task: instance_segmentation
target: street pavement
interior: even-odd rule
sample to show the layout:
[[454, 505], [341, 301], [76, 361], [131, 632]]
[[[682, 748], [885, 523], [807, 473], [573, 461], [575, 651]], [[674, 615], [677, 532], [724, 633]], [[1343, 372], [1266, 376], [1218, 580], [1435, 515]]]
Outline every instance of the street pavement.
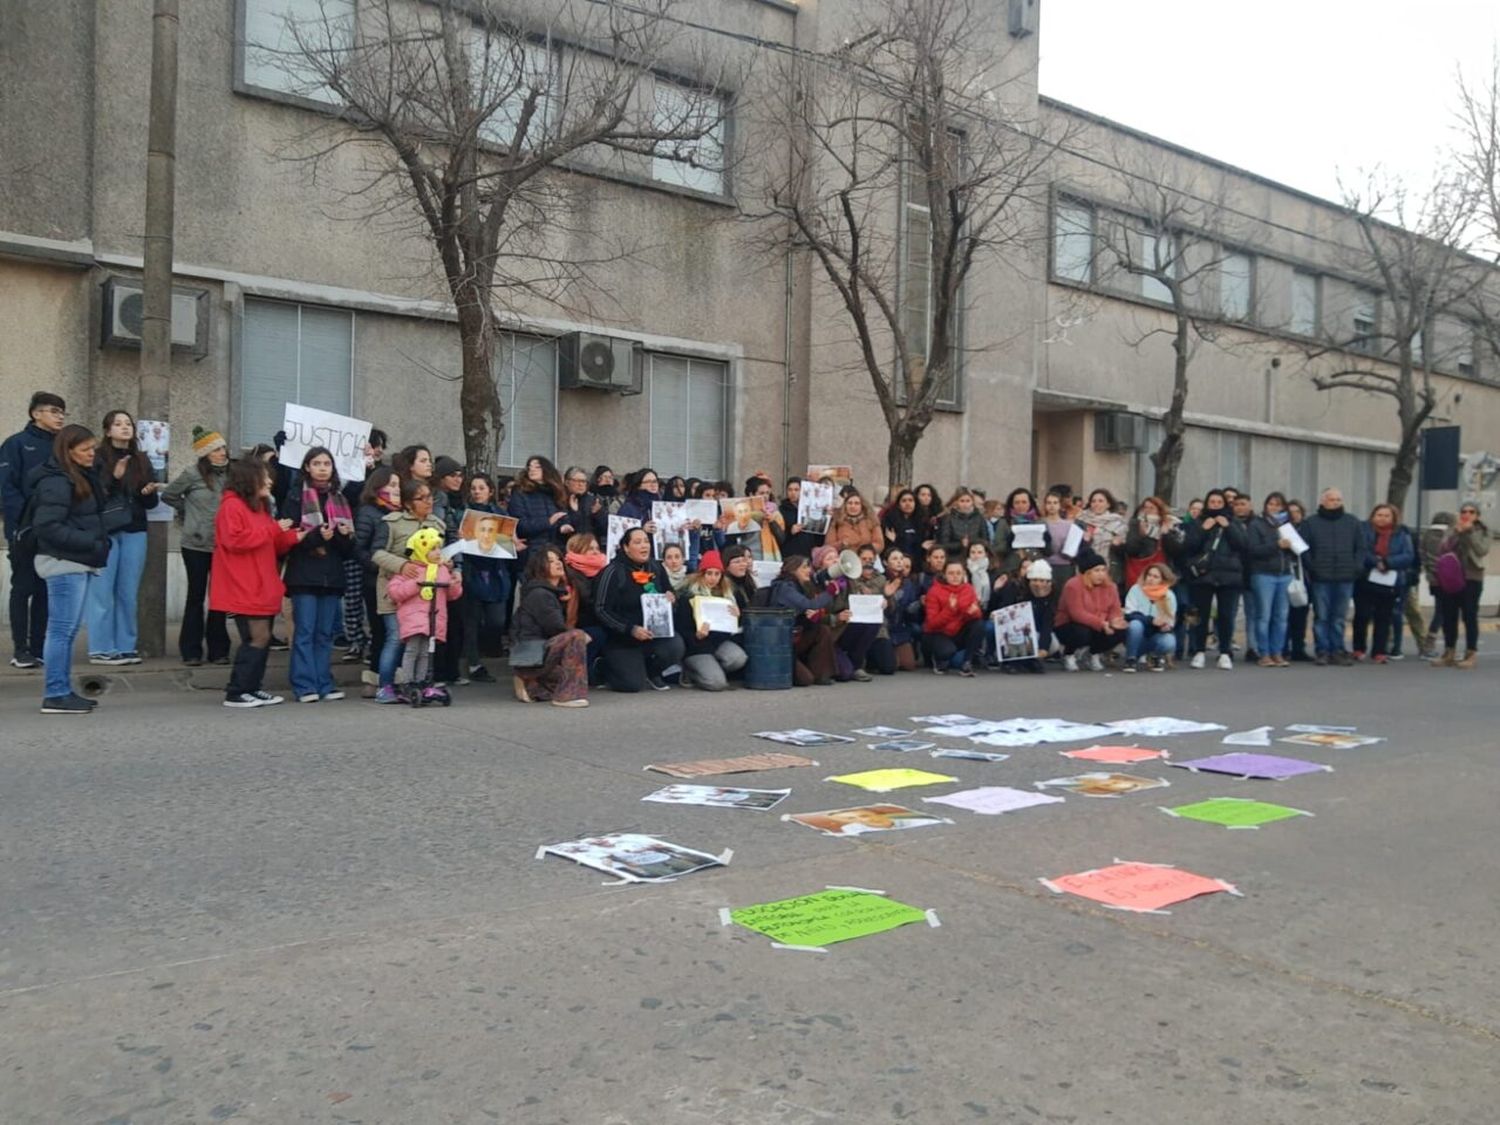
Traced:
[[[1312, 1123], [1330, 1125], [1493, 1125], [1500, 1117], [1500, 984], [1496, 954], [1497, 661], [1472, 672], [1436, 671], [1411, 659], [1381, 667], [947, 678], [915, 673], [876, 683], [772, 693], [597, 695], [586, 711], [519, 705], [504, 687], [456, 688], [453, 708], [414, 710], [355, 701], [239, 712], [221, 709], [212, 674], [120, 676], [93, 718], [39, 716], [35, 677], [0, 678], [0, 1123], [144, 1125], [176, 1122], [665, 1125], [845, 1122]], [[1335, 767], [1280, 783], [1234, 780], [1148, 763], [1127, 771], [1168, 778], [1171, 789], [985, 817], [937, 806], [954, 824], [841, 841], [780, 820], [781, 814], [886, 800], [913, 806], [958, 784], [873, 796], [823, 778], [853, 769], [916, 765], [978, 784], [1019, 785], [1091, 768], [1040, 745], [995, 764], [880, 753], [859, 744], [804, 750], [820, 767], [735, 776], [732, 783], [794, 790], [772, 813], [642, 804], [639, 798], [672, 779], [641, 770], [648, 763], [782, 749], [749, 732], [803, 726], [835, 731], [945, 711], [1105, 720], [1163, 714], [1245, 727], [1302, 722], [1353, 725], [1387, 740], [1361, 750], [1269, 749]], [[831, 884], [876, 888], [941, 918], [808, 953], [776, 949], [766, 937], [719, 923], [719, 910], [810, 893]], [[644, 831], [711, 852], [734, 848], [731, 865], [661, 885], [607, 886], [601, 873], [534, 854], [538, 846], [608, 831]], [[1107, 865], [1118, 858], [1175, 864], [1238, 886], [1152, 915], [1123, 914], [1049, 892], [1037, 880]], [[1246, 832], [1168, 817], [1157, 809], [1217, 795], [1262, 797], [1316, 814]], [[1187, 758], [1233, 749], [1203, 734], [1138, 742]]]

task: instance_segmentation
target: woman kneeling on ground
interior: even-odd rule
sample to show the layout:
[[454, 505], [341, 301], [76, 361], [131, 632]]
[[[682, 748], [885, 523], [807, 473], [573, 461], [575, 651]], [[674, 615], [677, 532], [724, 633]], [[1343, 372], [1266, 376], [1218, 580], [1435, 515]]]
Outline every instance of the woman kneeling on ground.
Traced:
[[607, 631], [604, 660], [609, 687], [618, 692], [637, 693], [647, 684], [654, 690], [670, 690], [662, 674], [682, 660], [684, 641], [678, 636], [656, 637], [646, 624], [643, 597], [649, 594], [665, 595], [669, 603], [676, 602], [665, 569], [651, 558], [652, 542], [644, 527], [633, 527], [624, 534], [614, 559], [601, 573], [595, 587], [595, 612], [600, 623]]
[[535, 548], [528, 559], [519, 607], [516, 612], [511, 657], [514, 693], [520, 702], [551, 702], [555, 707], [587, 707], [588, 678], [586, 658], [589, 636], [577, 627], [578, 603], [577, 593], [569, 586], [563, 557], [555, 546], [545, 545]]
[[1111, 577], [1106, 561], [1091, 549], [1084, 548], [1075, 561], [1078, 572], [1065, 584], [1057, 610], [1055, 632], [1065, 652], [1064, 665], [1070, 673], [1078, 670], [1076, 652], [1087, 648], [1090, 670], [1104, 670], [1103, 655], [1118, 647], [1125, 638], [1126, 624], [1118, 590]]
[[676, 629], [687, 645], [681, 684], [709, 691], [723, 691], [729, 686], [728, 677], [742, 670], [748, 662], [748, 655], [735, 638], [740, 634], [712, 630], [708, 621], [697, 624], [693, 601], [699, 597], [725, 599], [733, 603], [726, 611], [735, 619], [739, 619], [741, 609], [734, 586], [725, 575], [719, 552], [711, 551], [702, 556], [697, 572], [690, 576], [677, 591], [678, 599], [675, 608]]

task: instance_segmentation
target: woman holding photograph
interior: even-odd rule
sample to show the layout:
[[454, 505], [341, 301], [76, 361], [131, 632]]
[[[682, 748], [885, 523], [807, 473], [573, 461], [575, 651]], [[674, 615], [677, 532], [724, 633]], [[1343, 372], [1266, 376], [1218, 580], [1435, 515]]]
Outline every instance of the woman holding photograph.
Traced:
[[563, 555], [553, 546], [544, 546], [532, 552], [527, 564], [519, 605], [516, 611], [512, 649], [513, 690], [520, 703], [548, 702], [557, 707], [578, 708], [587, 706], [589, 637], [578, 626], [579, 592], [569, 585]]
[[[482, 661], [480, 638], [487, 631], [499, 638], [502, 652], [506, 645], [512, 589], [511, 567], [515, 560], [482, 554], [465, 553], [459, 559], [464, 585], [464, 596], [456, 603], [460, 627], [464, 673], [457, 682], [493, 683], [494, 678]], [[463, 508], [491, 515], [503, 515], [494, 498], [494, 485], [486, 473], [475, 473], [467, 482], [463, 490]], [[492, 520], [485, 527], [494, 526]]]
[[353, 520], [330, 450], [315, 446], [302, 458], [299, 493], [295, 488], [287, 500], [284, 517], [305, 534], [286, 554], [284, 580], [292, 603], [293, 621], [289, 678], [298, 703], [310, 703], [343, 699], [345, 694], [336, 688], [331, 669], [335, 634], [341, 617], [345, 583], [344, 560], [355, 557]]
[[626, 530], [613, 560], [600, 574], [594, 593], [594, 610], [606, 632], [604, 662], [610, 688], [626, 694], [638, 693], [646, 686], [658, 691], [669, 690], [662, 673], [681, 661], [685, 647], [681, 636], [656, 636], [646, 625], [646, 595], [659, 594], [675, 601], [668, 578], [660, 563], [651, 559], [651, 537], [642, 526]]
[[181, 660], [187, 666], [201, 665], [206, 657], [210, 664], [229, 664], [230, 643], [225, 616], [221, 612], [205, 611], [214, 546], [214, 527], [230, 459], [226, 442], [218, 432], [194, 426], [192, 449], [197, 458], [196, 464], [180, 473], [162, 493], [160, 498], [177, 511], [181, 519], [180, 553], [186, 578], [186, 598], [178, 641]]
[[730, 599], [736, 604], [728, 611], [735, 618], [739, 618], [740, 610], [734, 587], [726, 575], [718, 552], [708, 552], [700, 561], [698, 570], [677, 590], [678, 598], [674, 608], [676, 633], [684, 639], [686, 654], [683, 659], [682, 686], [695, 686], [707, 691], [723, 691], [729, 686], [729, 677], [744, 669], [749, 657], [736, 639], [741, 634], [712, 630], [707, 621], [697, 625], [692, 600], [699, 597]]
[[140, 448], [132, 415], [117, 409], [105, 415], [102, 428], [104, 439], [96, 449], [96, 465], [104, 491], [102, 519], [111, 544], [108, 561], [89, 585], [85, 616], [89, 663], [105, 665], [139, 664], [137, 597], [146, 563], [147, 512], [158, 505], [160, 485], [156, 482], [150, 461]]

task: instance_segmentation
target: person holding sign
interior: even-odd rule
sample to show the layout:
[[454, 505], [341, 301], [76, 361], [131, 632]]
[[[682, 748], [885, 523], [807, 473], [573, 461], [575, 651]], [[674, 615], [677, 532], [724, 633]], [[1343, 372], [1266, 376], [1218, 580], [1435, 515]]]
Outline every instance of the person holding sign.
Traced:
[[663, 671], [682, 661], [685, 642], [678, 636], [658, 638], [646, 627], [642, 598], [649, 594], [662, 595], [675, 603], [667, 576], [659, 562], [651, 560], [652, 539], [644, 527], [633, 527], [625, 531], [613, 561], [601, 572], [595, 588], [595, 613], [606, 632], [604, 662], [609, 685], [615, 691], [632, 694], [646, 686], [659, 691], [670, 690], [662, 677]]
[[353, 519], [330, 450], [317, 445], [307, 451], [300, 466], [300, 491], [289, 496], [282, 515], [305, 534], [286, 556], [284, 578], [292, 604], [293, 618], [289, 679], [298, 702], [305, 703], [343, 699], [344, 693], [337, 688], [331, 670], [335, 635], [341, 618], [345, 585], [344, 560], [355, 557]]
[[[1375, 506], [1363, 528], [1365, 548], [1364, 568], [1366, 573], [1356, 584], [1353, 636], [1354, 660], [1363, 661], [1366, 651], [1371, 652], [1374, 664], [1387, 663], [1392, 618], [1405, 593], [1402, 587], [1406, 571], [1416, 562], [1416, 549], [1410, 533], [1401, 525], [1399, 511], [1392, 504], [1382, 503]], [[1373, 648], [1367, 649], [1366, 643], [1373, 623]]]
[[[677, 592], [678, 597], [674, 609], [677, 633], [684, 641], [686, 654], [683, 659], [682, 686], [695, 686], [707, 691], [721, 691], [728, 687], [728, 678], [743, 669], [748, 662], [748, 655], [736, 640], [740, 610], [733, 585], [727, 579], [719, 553], [711, 550], [701, 558], [698, 569]], [[710, 612], [704, 601], [711, 602], [715, 612], [723, 610], [717, 621], [710, 620]], [[723, 628], [723, 616], [727, 616], [737, 627], [733, 632]]]

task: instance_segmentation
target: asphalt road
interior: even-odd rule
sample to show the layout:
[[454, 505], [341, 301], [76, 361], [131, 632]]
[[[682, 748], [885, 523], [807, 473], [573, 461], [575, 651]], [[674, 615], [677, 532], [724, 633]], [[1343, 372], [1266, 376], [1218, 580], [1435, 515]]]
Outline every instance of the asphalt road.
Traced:
[[[863, 1121], [1491, 1125], [1500, 1118], [1500, 990], [1495, 852], [1499, 661], [1470, 674], [1408, 662], [1384, 668], [945, 679], [915, 673], [880, 683], [774, 693], [601, 695], [583, 712], [518, 705], [499, 689], [462, 688], [452, 709], [416, 711], [355, 702], [227, 713], [215, 695], [144, 676], [112, 692], [92, 719], [38, 716], [30, 680], [0, 679], [0, 1123], [328, 1122], [673, 1125]], [[1271, 749], [1336, 767], [1280, 783], [1231, 780], [1150, 763], [1130, 771], [1169, 778], [1171, 789], [985, 817], [948, 809], [955, 824], [841, 841], [780, 820], [780, 814], [857, 804], [867, 795], [823, 777], [875, 765], [931, 767], [970, 784], [1019, 785], [1084, 769], [1040, 745], [997, 765], [877, 753], [862, 744], [809, 751], [821, 767], [735, 777], [737, 783], [794, 790], [773, 813], [641, 804], [667, 778], [641, 771], [646, 763], [777, 749], [748, 732], [808, 725], [836, 731], [946, 711], [1098, 720], [1170, 714], [1242, 727], [1303, 722], [1355, 725], [1388, 741], [1360, 750]], [[718, 910], [810, 893], [830, 884], [876, 888], [941, 918], [803, 954], [719, 921]], [[642, 830], [709, 851], [734, 848], [731, 866], [663, 885], [604, 886], [602, 875], [534, 850], [587, 833]], [[1169, 915], [1128, 915], [1048, 892], [1037, 879], [1104, 866], [1116, 858], [1176, 864], [1240, 888], [1176, 905]], [[1157, 808], [1219, 795], [1263, 797], [1316, 814], [1244, 832], [1164, 816]], [[1213, 734], [1154, 740], [1179, 759], [1227, 750]], [[913, 805], [957, 785], [870, 798]]]

